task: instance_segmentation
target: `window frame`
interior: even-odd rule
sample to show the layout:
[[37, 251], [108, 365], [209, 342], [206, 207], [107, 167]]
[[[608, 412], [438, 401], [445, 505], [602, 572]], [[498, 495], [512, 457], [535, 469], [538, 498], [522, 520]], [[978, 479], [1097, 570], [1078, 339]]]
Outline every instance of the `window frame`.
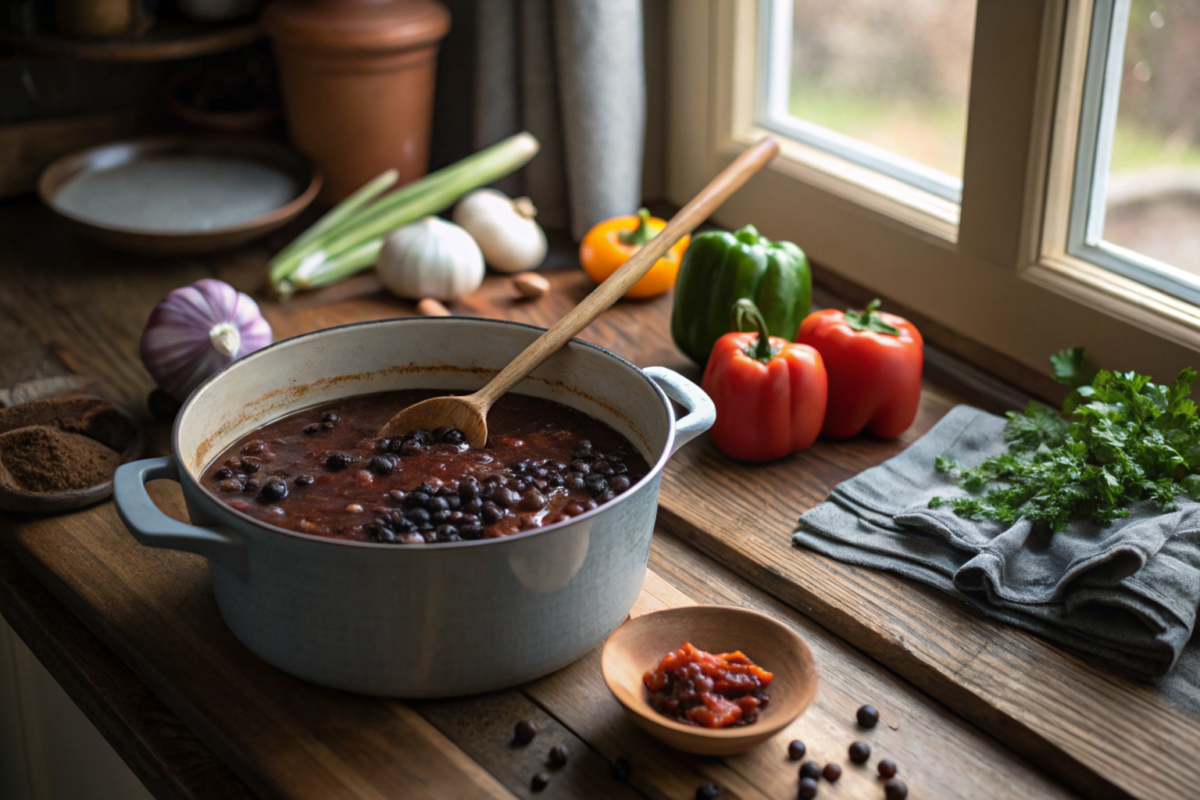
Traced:
[[[719, 210], [713, 221], [730, 228], [753, 222], [767, 236], [796, 241], [817, 267], [870, 289], [930, 319], [951, 333], [944, 345], [956, 350], [954, 339], [965, 337], [961, 353], [978, 344], [1044, 374], [1048, 356], [1062, 347], [1084, 344], [1099, 362], [1165, 376], [1194, 361], [1200, 346], [1200, 309], [1070, 254], [1067, 236], [1093, 0], [978, 0], [961, 206], [802, 141], [783, 140], [781, 156]], [[759, 0], [671, 0], [668, 30], [667, 199], [681, 205], [742, 150], [770, 132], [756, 119], [757, 34], [763, 13]]]

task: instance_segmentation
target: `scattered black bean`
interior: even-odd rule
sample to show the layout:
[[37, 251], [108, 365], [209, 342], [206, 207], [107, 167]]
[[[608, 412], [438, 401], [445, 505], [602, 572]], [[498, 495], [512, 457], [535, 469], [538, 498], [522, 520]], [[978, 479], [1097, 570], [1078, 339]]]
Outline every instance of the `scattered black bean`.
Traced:
[[851, 744], [849, 748], [849, 757], [852, 762], [858, 764], [864, 763], [869, 759], [871, 751], [869, 745], [864, 742], [856, 741]]
[[822, 769], [818, 763], [810, 759], [802, 764], [799, 771], [801, 778], [811, 778], [815, 780], [820, 777]]
[[288, 493], [288, 489], [286, 481], [282, 478], [273, 476], [266, 479], [261, 488], [260, 495], [262, 498], [270, 502], [275, 502], [286, 498]]
[[391, 456], [385, 455], [376, 455], [369, 459], [367, 466], [374, 473], [381, 476], [386, 476], [391, 474], [395, 467], [395, 461]]
[[562, 767], [567, 763], [569, 754], [568, 747], [564, 744], [558, 744], [551, 748], [548, 755], [548, 762], [555, 767]]
[[869, 729], [875, 727], [879, 720], [879, 711], [870, 705], [864, 705], [858, 709], [856, 715], [858, 723], [861, 727]]
[[549, 773], [541, 772], [534, 775], [531, 782], [531, 790], [534, 792], [540, 792], [546, 788], [550, 781]]
[[880, 776], [885, 779], [889, 779], [893, 777], [897, 774], [898, 770], [897, 766], [894, 761], [887, 759], [883, 759], [878, 762], [877, 769]]
[[585, 490], [594, 497], [602, 496], [608, 489], [608, 483], [606, 479], [597, 475], [592, 475], [587, 478], [585, 482]]
[[337, 423], [341, 421], [340, 415], [333, 411], [327, 411], [322, 414], [321, 421], [329, 423]]
[[334, 453], [327, 456], [324, 461], [326, 469], [330, 471], [340, 471], [350, 466], [352, 459], [349, 455], [341, 453]]
[[294, 485], [299, 486], [307, 486], [313, 484], [315, 480], [314, 476], [307, 474], [303, 474], [294, 479]]
[[403, 456], [410, 456], [418, 454], [424, 449], [424, 445], [417, 439], [407, 439], [402, 442], [398, 452]]
[[235, 479], [228, 479], [223, 481], [218, 485], [218, 489], [222, 492], [230, 493], [231, 492], [238, 492], [243, 489], [243, 485], [242, 481]]
[[624, 475], [615, 475], [607, 479], [610, 490], [617, 494], [622, 493], [627, 490], [631, 485], [630, 479]]
[[826, 764], [822, 771], [822, 775], [828, 782], [835, 782], [842, 776], [842, 769], [839, 764], [831, 762], [831, 763]]
[[907, 796], [907, 787], [905, 783], [896, 778], [891, 778], [884, 784], [886, 800], [904, 800]]
[[788, 756], [790, 760], [797, 761], [803, 758], [806, 753], [806, 746], [801, 740], [792, 740], [788, 746]]
[[399, 503], [403, 503], [407, 497], [407, 493], [402, 490], [390, 490], [387, 495], [392, 501]]
[[516, 723], [514, 731], [514, 741], [519, 744], [526, 744], [533, 740], [538, 732], [538, 727], [532, 720], [521, 720]]
[[631, 771], [631, 764], [624, 758], [618, 755], [610, 762], [610, 771], [613, 777], [620, 781], [628, 781]]
[[255, 492], [259, 490], [261, 486], [261, 481], [257, 479], [248, 479], [243, 486], [243, 491], [249, 493]]
[[818, 790], [818, 784], [815, 778], [808, 777], [804, 777], [800, 779], [799, 785], [798, 796], [804, 800], [811, 800], [817, 796]]
[[721, 791], [720, 787], [714, 783], [705, 783], [696, 790], [695, 796], [696, 800], [714, 800], [720, 795]]

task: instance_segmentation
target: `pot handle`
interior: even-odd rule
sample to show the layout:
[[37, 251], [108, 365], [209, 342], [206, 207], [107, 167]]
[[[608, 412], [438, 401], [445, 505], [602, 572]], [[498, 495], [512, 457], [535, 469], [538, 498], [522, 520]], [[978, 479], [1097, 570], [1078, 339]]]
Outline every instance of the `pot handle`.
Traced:
[[118, 467], [114, 475], [114, 500], [119, 517], [136, 539], [145, 546], [166, 548], [194, 553], [216, 562], [231, 570], [244, 581], [248, 579], [248, 563], [244, 546], [240, 539], [226, 532], [181, 522], [165, 514], [153, 501], [144, 487], [149, 480], [164, 479], [179, 481], [179, 466], [174, 456], [137, 460]]
[[716, 417], [715, 405], [706, 393], [694, 383], [674, 371], [664, 367], [649, 367], [642, 371], [661, 388], [668, 397], [684, 406], [687, 411], [686, 415], [676, 421], [673, 454], [694, 438], [707, 430], [714, 424]]

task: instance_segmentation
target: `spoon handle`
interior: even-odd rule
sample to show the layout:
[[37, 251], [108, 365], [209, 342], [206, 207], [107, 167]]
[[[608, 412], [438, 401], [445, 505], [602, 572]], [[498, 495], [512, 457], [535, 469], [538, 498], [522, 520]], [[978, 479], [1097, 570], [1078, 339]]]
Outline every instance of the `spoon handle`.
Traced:
[[614, 273], [512, 361], [473, 397], [475, 402], [484, 409], [518, 383], [560, 347], [574, 337], [636, 284], [673, 245], [707, 219], [720, 205], [752, 176], [773, 159], [780, 149], [776, 139], [767, 137], [741, 154], [676, 214], [662, 231], [640, 249]]

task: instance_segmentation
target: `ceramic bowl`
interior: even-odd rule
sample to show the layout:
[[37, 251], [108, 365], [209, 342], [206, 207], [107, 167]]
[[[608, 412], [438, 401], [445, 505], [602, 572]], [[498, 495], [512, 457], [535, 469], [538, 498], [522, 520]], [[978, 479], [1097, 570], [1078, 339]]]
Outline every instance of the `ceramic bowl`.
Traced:
[[[807, 708], [816, 694], [818, 678], [813, 656], [803, 639], [794, 630], [764, 614], [734, 607], [705, 605], [664, 610], [628, 620], [607, 639], [602, 656], [602, 672], [609, 688], [634, 723], [674, 749], [699, 755], [718, 756], [745, 752], [781, 732]], [[775, 676], [767, 690], [770, 700], [755, 723], [716, 730], [680, 723], [661, 715], [651, 707], [641, 677], [665, 655], [688, 642], [705, 651], [718, 653], [738, 650]]]

